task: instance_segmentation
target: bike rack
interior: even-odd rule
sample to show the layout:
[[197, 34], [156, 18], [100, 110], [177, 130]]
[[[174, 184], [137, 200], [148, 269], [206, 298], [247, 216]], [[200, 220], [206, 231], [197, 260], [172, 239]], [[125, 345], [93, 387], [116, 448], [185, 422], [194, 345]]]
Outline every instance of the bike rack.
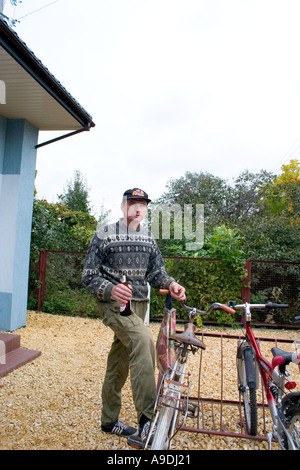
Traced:
[[[235, 363], [236, 357], [232, 358], [232, 353], [228, 354], [224, 351], [224, 343], [228, 343], [228, 341], [237, 341], [244, 338], [240, 335], [211, 333], [201, 333], [197, 332], [206, 345], [206, 350], [197, 352], [194, 357], [193, 373], [191, 372], [192, 377], [196, 377], [194, 372], [198, 369], [198, 382], [194, 389], [190, 390], [191, 395], [189, 398], [190, 405], [198, 408], [198, 412], [196, 416], [192, 418], [188, 416], [183, 425], [178, 428], [178, 431], [201, 433], [210, 435], [249, 439], [264, 441], [268, 440], [267, 434], [272, 431], [271, 418], [268, 419], [269, 410], [265, 399], [261, 383], [257, 393], [257, 398], [259, 429], [258, 435], [254, 436], [247, 434], [243, 416], [243, 411], [237, 386], [237, 376]], [[219, 396], [212, 396], [202, 389], [211, 389], [213, 379], [210, 374], [205, 374], [205, 361], [214, 360], [214, 370], [216, 374], [215, 385], [219, 388], [218, 392]], [[258, 338], [261, 347], [263, 342], [270, 342], [274, 344], [268, 347], [266, 355], [270, 354], [271, 347], [280, 343], [294, 343], [295, 340], [267, 338]], [[224, 385], [225, 381], [228, 381], [228, 375], [231, 377], [231, 381], [228, 392]], [[229, 355], [231, 358], [231, 364], [226, 364]], [[186, 369], [190, 369], [191, 363], [190, 358]], [[226, 373], [226, 367], [230, 368], [229, 374]], [[215, 354], [212, 360], [211, 351]]]

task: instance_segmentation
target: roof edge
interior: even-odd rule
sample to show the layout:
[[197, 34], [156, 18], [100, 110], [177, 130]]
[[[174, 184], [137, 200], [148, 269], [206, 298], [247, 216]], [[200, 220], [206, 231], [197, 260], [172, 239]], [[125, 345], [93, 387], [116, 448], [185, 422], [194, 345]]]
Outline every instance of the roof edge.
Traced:
[[16, 32], [12, 30], [6, 22], [0, 18], [0, 44], [25, 70], [63, 107], [87, 130], [95, 126], [91, 116], [84, 109], [49, 71], [43, 64], [18, 36]]

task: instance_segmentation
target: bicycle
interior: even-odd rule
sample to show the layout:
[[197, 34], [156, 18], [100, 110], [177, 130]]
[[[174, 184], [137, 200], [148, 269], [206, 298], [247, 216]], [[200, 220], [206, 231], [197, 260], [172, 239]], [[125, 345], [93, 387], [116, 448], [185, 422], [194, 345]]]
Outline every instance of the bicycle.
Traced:
[[[300, 356], [297, 352], [291, 353], [275, 347], [271, 349], [273, 358], [271, 363], [262, 356], [258, 342], [251, 327], [251, 309], [262, 309], [285, 308], [289, 305], [272, 303], [260, 304], [237, 304], [233, 301], [228, 305], [235, 310], [240, 309], [242, 313], [241, 323], [245, 329], [244, 338], [238, 341], [237, 352], [237, 365], [238, 387], [244, 410], [246, 428], [249, 435], [257, 435], [258, 420], [257, 415], [257, 398], [256, 394], [259, 384], [259, 375], [261, 378], [272, 420], [272, 433], [268, 433], [269, 450], [272, 448], [272, 440], [276, 439], [281, 449], [286, 450], [300, 450], [300, 392], [291, 392], [296, 386], [296, 382], [287, 380], [290, 374], [285, 367], [291, 362], [300, 365]], [[300, 317], [296, 317], [295, 322], [300, 322]], [[288, 390], [286, 394], [284, 388]]]
[[[161, 326], [157, 344], [157, 350], [159, 349], [159, 345], [162, 341], [165, 346], [164, 350], [167, 357], [161, 358], [158, 357], [158, 365], [160, 365], [161, 375], [158, 381], [158, 391], [152, 420], [148, 435], [144, 447], [145, 450], [151, 447], [151, 450], [168, 450], [175, 435], [183, 425], [187, 417], [197, 418], [199, 410], [197, 405], [189, 404], [190, 373], [185, 371], [191, 351], [194, 355], [200, 349], [205, 349], [204, 343], [196, 337], [194, 322], [198, 314], [205, 315], [216, 309], [222, 309], [231, 313], [235, 312], [231, 308], [223, 304], [215, 303], [206, 311], [200, 310], [182, 303], [182, 307], [189, 311], [189, 321], [186, 323], [182, 332], [177, 333], [175, 329], [176, 318], [175, 315], [176, 310], [171, 308], [171, 298], [169, 292], [164, 290], [160, 293], [168, 294], [166, 306], [165, 316]], [[170, 327], [170, 322], [174, 324]], [[152, 441], [150, 446], [150, 436]]]

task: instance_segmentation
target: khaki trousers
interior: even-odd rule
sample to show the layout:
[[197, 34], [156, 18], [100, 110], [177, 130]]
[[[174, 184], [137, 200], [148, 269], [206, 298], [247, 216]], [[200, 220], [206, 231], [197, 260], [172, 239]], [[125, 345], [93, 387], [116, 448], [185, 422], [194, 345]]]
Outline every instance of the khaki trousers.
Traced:
[[121, 407], [121, 392], [130, 371], [130, 376], [133, 399], [137, 414], [138, 422], [142, 414], [151, 419], [154, 407], [157, 393], [154, 373], [155, 369], [155, 348], [151, 330], [145, 326], [144, 321], [147, 309], [147, 301], [131, 301], [132, 314], [126, 317], [120, 315], [119, 303], [113, 300], [109, 302], [99, 302], [99, 312], [103, 319], [104, 325], [110, 327], [114, 333], [114, 340], [108, 355], [106, 373], [102, 389], [102, 425], [109, 425], [113, 423], [118, 419]]

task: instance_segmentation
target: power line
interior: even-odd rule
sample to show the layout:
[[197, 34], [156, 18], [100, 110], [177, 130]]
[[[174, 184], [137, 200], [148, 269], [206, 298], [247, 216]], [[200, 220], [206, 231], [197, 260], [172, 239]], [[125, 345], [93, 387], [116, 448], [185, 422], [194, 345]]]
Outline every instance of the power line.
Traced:
[[300, 137], [300, 135], [293, 144], [284, 155], [281, 160], [281, 164], [275, 167], [274, 167], [273, 171], [278, 170], [276, 169], [281, 169], [282, 165], [286, 163], [289, 158], [290, 161], [298, 150], [300, 146], [300, 141], [299, 143]]
[[42, 7], [27, 14], [19, 18], [18, 21], [31, 15], [51, 5], [58, 2], [60, 0], [56, 0]]

